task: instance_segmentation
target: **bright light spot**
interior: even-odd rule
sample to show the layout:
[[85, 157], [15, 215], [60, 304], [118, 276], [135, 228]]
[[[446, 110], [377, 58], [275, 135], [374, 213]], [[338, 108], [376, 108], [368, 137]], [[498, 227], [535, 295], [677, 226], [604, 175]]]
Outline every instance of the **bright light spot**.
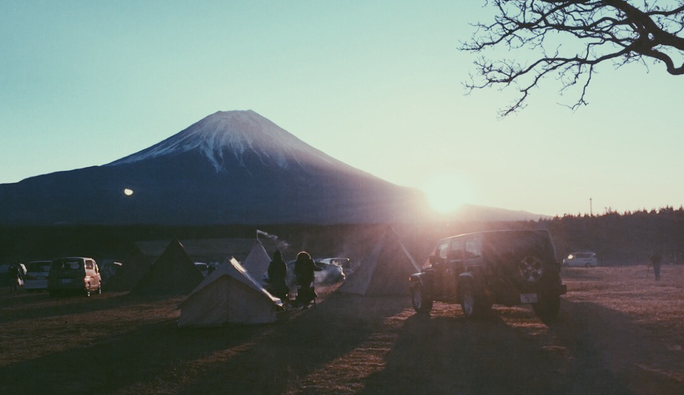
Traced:
[[124, 194], [127, 196], [132, 196], [134, 193], [135, 192], [131, 189], [127, 188], [124, 189]]
[[473, 188], [469, 182], [461, 176], [454, 174], [441, 174], [428, 180], [422, 189], [425, 194], [430, 205], [437, 211], [444, 214], [453, 212], [457, 210], [466, 203], [473, 203], [475, 195]]

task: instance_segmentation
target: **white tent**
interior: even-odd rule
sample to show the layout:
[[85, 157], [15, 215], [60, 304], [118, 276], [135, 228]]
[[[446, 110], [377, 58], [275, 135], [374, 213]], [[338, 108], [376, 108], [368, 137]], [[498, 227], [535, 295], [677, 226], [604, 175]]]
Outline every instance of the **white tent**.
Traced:
[[251, 277], [259, 283], [260, 283], [264, 275], [268, 270], [271, 259], [262, 244], [260, 240], [257, 239], [250, 252], [242, 264], [244, 268]]
[[261, 287], [250, 277], [242, 266], [234, 258], [221, 265], [202, 281], [180, 305], [181, 313], [178, 323], [178, 327], [205, 327], [218, 326], [228, 323], [257, 324], [276, 322], [276, 309], [283, 303], [279, 299], [274, 297]]

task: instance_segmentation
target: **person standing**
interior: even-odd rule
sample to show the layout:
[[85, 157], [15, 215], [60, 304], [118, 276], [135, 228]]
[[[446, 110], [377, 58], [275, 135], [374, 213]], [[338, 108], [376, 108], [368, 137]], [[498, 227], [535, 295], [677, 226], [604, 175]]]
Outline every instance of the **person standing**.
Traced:
[[8, 272], [10, 283], [10, 294], [16, 294], [21, 280], [21, 272], [18, 265], [12, 263], [9, 268]]
[[311, 303], [314, 302], [317, 296], [313, 285], [314, 281], [314, 271], [319, 270], [310, 255], [305, 250], [298, 253], [295, 263], [294, 270], [298, 286], [297, 300], [302, 307], [307, 306]]
[[280, 251], [276, 250], [270, 263], [268, 268], [269, 290], [273, 295], [281, 299], [282, 303], [286, 303], [288, 298], [289, 288], [286, 283], [287, 270], [286, 263], [284, 262]]
[[656, 281], [660, 280], [660, 273], [662, 261], [662, 257], [658, 251], [654, 251], [652, 255], [650, 257], [650, 262], [653, 268], [654, 273]]

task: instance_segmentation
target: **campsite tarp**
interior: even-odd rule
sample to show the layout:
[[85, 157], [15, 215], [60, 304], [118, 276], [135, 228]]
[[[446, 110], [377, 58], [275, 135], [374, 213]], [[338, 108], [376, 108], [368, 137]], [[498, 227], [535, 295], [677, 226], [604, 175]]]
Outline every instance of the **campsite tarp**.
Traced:
[[260, 240], [257, 239], [248, 255], [242, 263], [242, 266], [253, 279], [260, 283], [264, 275], [267, 271], [271, 260], [263, 245]]
[[193, 262], [185, 252], [182, 245], [176, 240], [172, 240], [162, 254], [155, 262], [147, 273], [135, 286], [130, 293], [132, 295], [187, 295], [196, 287], [201, 283], [204, 278], [202, 274], [195, 266]]
[[258, 324], [275, 322], [277, 305], [282, 305], [280, 299], [274, 297], [257, 284], [234, 258], [222, 264], [208, 276], [202, 282], [180, 305], [181, 313], [178, 323], [178, 327], [204, 327], [219, 326], [227, 323]]
[[111, 278], [108, 279], [103, 285], [103, 290], [110, 292], [119, 292], [132, 290], [137, 283], [141, 280], [150, 269], [151, 265], [150, 261], [142, 252], [138, 247], [134, 245], [128, 257], [122, 261], [122, 265]]
[[421, 271], [419, 266], [402, 243], [393, 228], [388, 227], [370, 254], [362, 261], [360, 265], [347, 279], [343, 285], [339, 288], [339, 292], [371, 296], [378, 295], [408, 295], [408, 278], [411, 274]]

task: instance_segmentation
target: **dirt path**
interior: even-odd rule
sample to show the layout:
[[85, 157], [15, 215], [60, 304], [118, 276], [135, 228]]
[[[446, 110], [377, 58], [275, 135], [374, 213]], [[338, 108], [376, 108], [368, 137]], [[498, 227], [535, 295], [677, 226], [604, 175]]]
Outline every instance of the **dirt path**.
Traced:
[[570, 291], [565, 298], [559, 323], [550, 329], [540, 323], [529, 308], [496, 308], [489, 317], [475, 321], [464, 320], [459, 307], [437, 303], [430, 317], [413, 314], [408, 298], [368, 298], [332, 293], [311, 310], [282, 313], [278, 324], [252, 327], [231, 327], [203, 330], [178, 330], [175, 326], [177, 300], [135, 300], [122, 295], [104, 295], [98, 298], [52, 300], [43, 295], [0, 295], [0, 393], [210, 394], [215, 393], [256, 394], [684, 394], [684, 268], [672, 267], [661, 283], [654, 284], [645, 272], [630, 268], [577, 269], [564, 272]]

